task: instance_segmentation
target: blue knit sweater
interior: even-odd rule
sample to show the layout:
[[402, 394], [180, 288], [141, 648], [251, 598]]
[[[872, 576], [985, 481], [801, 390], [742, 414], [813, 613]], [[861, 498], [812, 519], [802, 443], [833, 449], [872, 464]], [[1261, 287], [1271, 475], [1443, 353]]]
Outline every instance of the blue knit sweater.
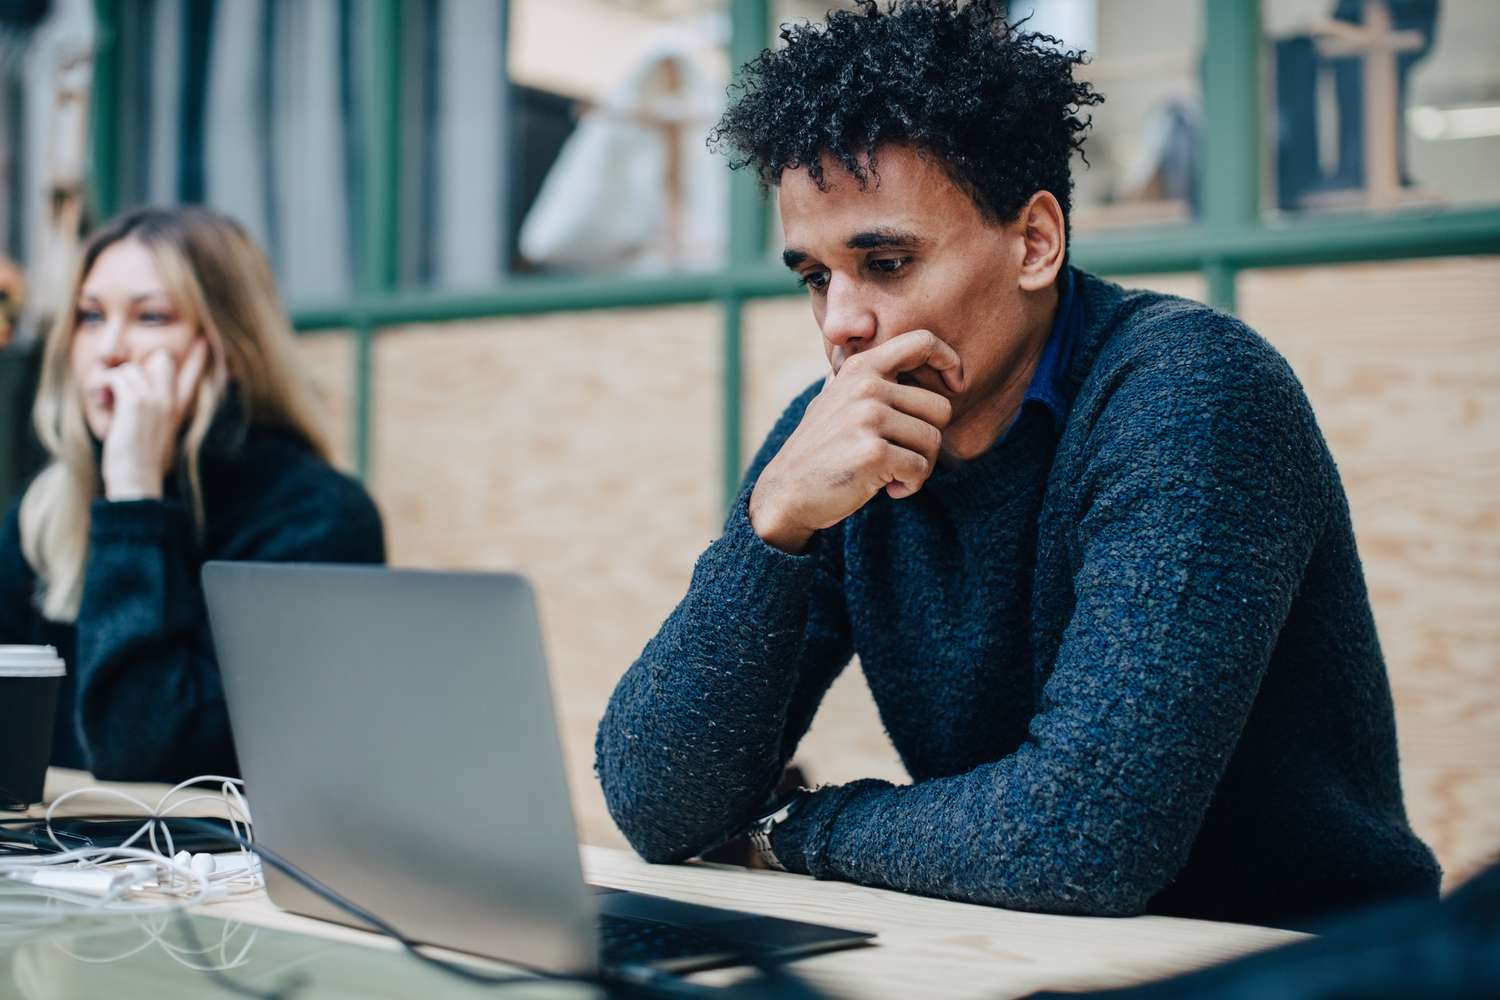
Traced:
[[774, 834], [774, 850], [793, 872], [1017, 909], [1103, 915], [1156, 912], [1296, 926], [1329, 911], [1397, 894], [1436, 896], [1440, 869], [1407, 823], [1399, 781], [1393, 706], [1343, 490], [1299, 382], [1276, 351], [1239, 321], [1183, 299], [1122, 288], [1078, 272], [1084, 319], [1063, 379], [1073, 403], [1061, 432], [1045, 410], [1029, 407], [995, 447], [969, 463], [939, 468], [918, 495], [900, 502], [881, 495], [795, 556], [762, 543], [745, 510], [756, 477], [797, 425], [816, 385], [791, 404], [758, 453], [722, 534], [699, 559], [687, 595], [619, 683], [598, 731], [597, 769], [611, 813], [636, 850], [655, 863], [687, 859], [735, 832], [763, 807], [833, 679], [856, 653], [889, 735], [914, 781], [901, 787], [873, 780], [820, 789]]

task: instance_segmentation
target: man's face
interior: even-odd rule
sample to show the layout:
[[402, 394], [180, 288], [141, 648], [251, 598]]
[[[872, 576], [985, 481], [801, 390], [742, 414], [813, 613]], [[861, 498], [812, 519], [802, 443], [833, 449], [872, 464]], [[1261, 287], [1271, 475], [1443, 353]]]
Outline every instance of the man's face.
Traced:
[[804, 169], [786, 170], [780, 182], [780, 209], [786, 245], [784, 259], [807, 286], [829, 362], [835, 374], [847, 358], [910, 330], [927, 329], [955, 349], [962, 363], [965, 386], [957, 395], [945, 387], [937, 373], [924, 367], [902, 378], [951, 398], [954, 406], [953, 428], [979, 403], [1004, 388], [1026, 354], [1028, 303], [1018, 281], [1026, 249], [1024, 224], [996, 225], [983, 217], [970, 197], [953, 183], [938, 165], [905, 146], [884, 146], [877, 151], [878, 184], [873, 177], [863, 189], [852, 175], [831, 160], [823, 160], [827, 190], [820, 190]]

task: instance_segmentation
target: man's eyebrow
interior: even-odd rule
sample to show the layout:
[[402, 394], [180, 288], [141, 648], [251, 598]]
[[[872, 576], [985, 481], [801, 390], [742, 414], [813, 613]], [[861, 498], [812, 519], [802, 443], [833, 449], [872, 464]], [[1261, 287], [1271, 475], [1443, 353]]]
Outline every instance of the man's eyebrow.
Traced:
[[[926, 245], [927, 240], [915, 233], [890, 227], [880, 227], [875, 229], [858, 232], [848, 238], [846, 245], [849, 249], [862, 250], [900, 248], [919, 248]], [[805, 251], [789, 248], [783, 251], [782, 260], [786, 267], [794, 269], [809, 260], [809, 254]]]
[[908, 248], [920, 247], [926, 243], [925, 239], [915, 233], [888, 227], [881, 227], [876, 229], [857, 233], [851, 236], [846, 243], [847, 248], [859, 250], [880, 249], [897, 247]]

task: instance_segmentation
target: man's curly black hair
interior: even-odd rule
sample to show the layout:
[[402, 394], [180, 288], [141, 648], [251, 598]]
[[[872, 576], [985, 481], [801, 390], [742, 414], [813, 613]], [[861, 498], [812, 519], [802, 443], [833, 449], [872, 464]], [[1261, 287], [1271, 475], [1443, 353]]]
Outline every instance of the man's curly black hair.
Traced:
[[884, 143], [905, 144], [935, 159], [989, 221], [1012, 222], [1032, 195], [1043, 189], [1057, 197], [1067, 218], [1071, 195], [1070, 156], [1081, 148], [1090, 120], [1079, 111], [1104, 100], [1088, 83], [1073, 80], [1074, 68], [1085, 61], [1082, 53], [1062, 50], [1058, 39], [1025, 31], [1007, 20], [1003, 3], [951, 0], [894, 0], [884, 13], [875, 0], [859, 0], [859, 10], [832, 11], [823, 24], [801, 23], [782, 26], [783, 49], [766, 51], [744, 67], [742, 80], [732, 88], [733, 102], [708, 138], [712, 149], [729, 149], [731, 168], [753, 167], [766, 187], [778, 184], [784, 170], [804, 167], [820, 188], [827, 188], [821, 158], [836, 160], [863, 184], [873, 175], [878, 183], [876, 147]]

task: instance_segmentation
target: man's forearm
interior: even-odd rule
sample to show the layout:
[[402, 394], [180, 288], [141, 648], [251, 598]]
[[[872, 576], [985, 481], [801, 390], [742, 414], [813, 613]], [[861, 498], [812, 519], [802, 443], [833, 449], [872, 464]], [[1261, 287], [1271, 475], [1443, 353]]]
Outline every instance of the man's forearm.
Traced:
[[[759, 805], [781, 770], [786, 719], [805, 675], [829, 671], [830, 652], [820, 643], [810, 652], [806, 634], [814, 572], [812, 555], [792, 556], [768, 547], [753, 531], [742, 508], [721, 537], [700, 557], [688, 594], [617, 686], [598, 732], [597, 768], [612, 815], [638, 852], [651, 861], [677, 861], [713, 845]], [[825, 685], [813, 685], [817, 698]]]

